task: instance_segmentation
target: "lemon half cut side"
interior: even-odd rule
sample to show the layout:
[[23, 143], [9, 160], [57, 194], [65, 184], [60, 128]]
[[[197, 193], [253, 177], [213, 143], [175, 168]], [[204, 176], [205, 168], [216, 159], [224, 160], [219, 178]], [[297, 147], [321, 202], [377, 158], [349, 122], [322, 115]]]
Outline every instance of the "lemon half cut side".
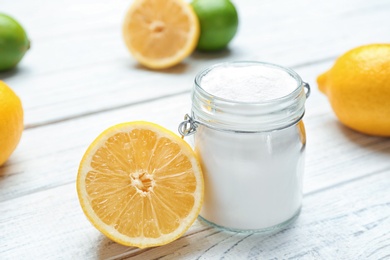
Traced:
[[200, 28], [198, 19], [190, 4], [182, 0], [166, 0], [162, 1], [146, 0], [135, 0], [126, 15], [123, 25], [123, 35], [126, 46], [135, 58], [139, 62], [146, 67], [153, 69], [163, 69], [171, 67], [179, 63], [193, 52], [196, 47], [199, 38]]
[[77, 179], [77, 190], [81, 206], [86, 216], [97, 229], [116, 242], [124, 245], [142, 248], [163, 245], [168, 243], [180, 237], [192, 224], [198, 216], [203, 202], [204, 184], [201, 169], [195, 154], [190, 146], [177, 135], [153, 123], [138, 121], [116, 125], [107, 129], [94, 140], [85, 153], [80, 164]]

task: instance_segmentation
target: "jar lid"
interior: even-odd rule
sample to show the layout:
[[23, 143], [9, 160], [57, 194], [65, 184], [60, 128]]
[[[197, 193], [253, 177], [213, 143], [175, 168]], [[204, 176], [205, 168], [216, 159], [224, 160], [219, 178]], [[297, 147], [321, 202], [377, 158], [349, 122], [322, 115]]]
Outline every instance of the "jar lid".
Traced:
[[[303, 82], [299, 75], [293, 70], [269, 63], [250, 61], [240, 61], [238, 62], [230, 62], [217, 64], [202, 71], [196, 76], [192, 93], [192, 118], [196, 123], [205, 125], [216, 130], [240, 132], [259, 132], [270, 131], [284, 128], [292, 125], [296, 123], [303, 117], [305, 109], [304, 105], [307, 97], [311, 91], [308, 84]], [[227, 90], [218, 91], [218, 88], [224, 88], [227, 82], [238, 84], [252, 84], [252, 86], [244, 86], [242, 91], [254, 91], [257, 93], [245, 93], [239, 97], [241, 88], [235, 90], [230, 86], [226, 87]], [[218, 83], [218, 80], [208, 80], [214, 76], [221, 78], [220, 85], [213, 89], [205, 86], [204, 78], [208, 78], [207, 85]], [[246, 74], [234, 72], [240, 70], [242, 71], [250, 67], [251, 78], [252, 82], [242, 78]], [[253, 76], [259, 76], [264, 81], [253, 82]], [[228, 68], [228, 70], [222, 70], [213, 76], [212, 72], [222, 68]], [[230, 89], [237, 93], [229, 93]], [[260, 96], [264, 93], [268, 96], [266, 97]], [[249, 95], [259, 95], [253, 98]], [[268, 91], [271, 87], [276, 89]], [[224, 72], [229, 74], [224, 77]], [[258, 86], [259, 89], [253, 88]], [[262, 82], [266, 82], [265, 86]], [[270, 77], [270, 72], [273, 73]]]

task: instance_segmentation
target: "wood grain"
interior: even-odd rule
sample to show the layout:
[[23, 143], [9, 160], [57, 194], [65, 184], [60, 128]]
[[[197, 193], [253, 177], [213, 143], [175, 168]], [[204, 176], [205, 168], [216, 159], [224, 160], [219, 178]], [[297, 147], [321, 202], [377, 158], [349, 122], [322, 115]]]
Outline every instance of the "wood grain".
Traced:
[[[13, 249], [0, 243], [0, 255], [5, 254], [11, 257], [24, 257], [19, 250], [31, 250], [39, 244], [47, 243], [52, 249], [36, 250], [36, 257], [45, 257], [48, 250], [61, 255], [61, 250], [73, 250], [65, 255], [76, 255], [85, 258], [91, 257], [98, 252], [104, 254], [103, 258], [137, 256], [141, 259], [150, 259], [164, 256], [168, 259], [184, 257], [206, 259], [224, 255], [228, 259], [234, 259], [249, 250], [248, 258], [261, 256], [266, 253], [275, 254], [285, 246], [277, 244], [278, 239], [285, 236], [283, 232], [275, 238], [275, 248], [271, 246], [269, 237], [257, 239], [236, 234], [218, 232], [201, 223], [197, 223], [182, 239], [172, 245], [150, 250], [139, 250], [119, 246], [101, 236], [85, 219], [78, 205], [74, 182], [79, 161], [86, 147], [99, 132], [109, 125], [116, 123], [125, 118], [131, 120], [143, 118], [165, 125], [174, 131], [183, 113], [188, 105], [188, 94], [180, 96], [64, 122], [32, 129], [26, 131], [24, 138], [36, 141], [24, 141], [11, 161], [4, 167], [0, 169], [2, 173], [0, 198], [2, 199], [0, 206], [4, 213], [0, 213], [0, 230], [4, 230], [3, 234], [13, 234], [0, 240], [21, 239], [25, 242], [24, 231], [35, 242], [30, 245], [26, 242], [20, 243]], [[334, 215], [334, 207], [341, 203], [340, 213], [346, 205], [357, 203], [363, 198], [352, 195], [344, 196], [345, 192], [338, 190], [356, 183], [363, 183], [368, 179], [378, 180], [377, 192], [387, 193], [390, 170], [390, 140], [365, 136], [344, 128], [337, 123], [331, 113], [325, 109], [325, 114], [311, 112], [309, 101], [306, 123], [308, 133], [312, 133], [308, 143], [308, 156], [304, 186], [306, 196], [304, 200], [304, 210], [297, 223], [299, 224], [306, 211], [312, 213], [312, 208], [321, 203], [322, 210]], [[302, 243], [299, 236], [307, 237], [313, 231], [310, 226], [308, 231], [302, 231], [305, 223], [293, 229], [294, 239], [298, 239], [292, 248]], [[365, 207], [371, 207], [372, 198], [362, 191], [366, 202]], [[381, 219], [390, 212], [388, 206], [383, 205]], [[322, 224], [316, 219], [320, 213], [311, 218], [319, 230]], [[71, 237], [71, 245], [65, 245], [60, 241], [67, 237]], [[15, 224], [20, 222], [21, 234], [16, 236]], [[318, 91], [313, 89], [313, 101], [320, 98]], [[367, 221], [380, 222], [380, 220], [369, 219], [371, 209], [367, 209]], [[240, 244], [247, 245], [247, 240], [254, 249], [248, 247], [238, 250]], [[77, 242], [88, 241], [88, 247], [77, 246]], [[350, 225], [361, 225], [361, 219], [354, 219]], [[307, 199], [314, 196], [323, 196], [323, 200]], [[255, 245], [264, 243], [266, 249], [256, 248]], [[315, 246], [318, 241], [306, 250], [317, 250]], [[245, 241], [230, 249], [242, 239]], [[344, 251], [345, 257], [352, 252]], [[324, 237], [331, 239], [329, 232]], [[335, 196], [327, 202], [328, 196]], [[387, 242], [380, 242], [382, 247]], [[67, 129], [66, 136], [62, 130]], [[383, 219], [385, 225], [390, 224]], [[353, 232], [361, 232], [359, 228]], [[389, 199], [384, 195], [384, 201]], [[370, 185], [375, 186], [373, 180]], [[358, 188], [354, 194], [360, 192]], [[45, 223], [50, 226], [44, 228]], [[289, 239], [286, 244], [292, 243]]]
[[222, 232], [198, 221], [191, 228], [183, 237], [165, 246], [140, 250], [135, 248], [121, 246], [112, 242], [94, 229], [81, 212], [73, 183], [0, 203], [0, 237], [0, 255], [5, 259], [44, 259], [59, 256], [73, 256], [83, 259], [121, 259], [129, 257], [133, 259], [267, 259], [281, 259], [378, 259], [387, 257], [390, 238], [390, 194], [387, 190], [390, 186], [390, 169], [316, 193], [305, 195], [303, 211], [296, 222], [283, 231], [267, 234], [245, 234]]
[[32, 47], [17, 71], [9, 72], [0, 76], [20, 94], [26, 111], [26, 127], [35, 126], [119, 107], [168, 95], [177, 94], [190, 89], [193, 78], [200, 69], [215, 63], [230, 60], [256, 60], [269, 61], [283, 65], [294, 67], [326, 60], [331, 60], [352, 47], [371, 42], [389, 42], [390, 38], [386, 27], [377, 25], [390, 23], [389, 9], [390, 3], [385, 0], [368, 1], [358, 0], [321, 2], [314, 4], [308, 0], [298, 0], [286, 5], [285, 1], [259, 2], [255, 0], [235, 3], [241, 14], [240, 29], [229, 50], [215, 54], [196, 53], [181, 65], [165, 71], [153, 73], [141, 67], [131, 58], [123, 44], [121, 34], [121, 23], [126, 9], [130, 5], [129, 1], [112, 1], [108, 3], [88, 0], [81, 2], [55, 1], [39, 0], [19, 9], [18, 1], [9, 1], [4, 6], [5, 11], [12, 13], [24, 23], [31, 35]]
[[[6, 200], [65, 184], [74, 182], [79, 162], [88, 145], [98, 134], [111, 125], [126, 121], [145, 120], [158, 123], [177, 133], [177, 127], [184, 115], [190, 111], [190, 99], [189, 92], [181, 95], [96, 114], [54, 124], [26, 130], [18, 148], [11, 158], [0, 170], [0, 201]], [[312, 94], [307, 103], [307, 111], [305, 120], [308, 136], [305, 188], [305, 192], [313, 192], [318, 189], [322, 189], [344, 181], [389, 168], [390, 140], [381, 138], [370, 137], [356, 133], [340, 125], [333, 115], [325, 97], [318, 92], [313, 81], [316, 75], [328, 65], [311, 66], [309, 70], [302, 68], [297, 71], [312, 84]]]

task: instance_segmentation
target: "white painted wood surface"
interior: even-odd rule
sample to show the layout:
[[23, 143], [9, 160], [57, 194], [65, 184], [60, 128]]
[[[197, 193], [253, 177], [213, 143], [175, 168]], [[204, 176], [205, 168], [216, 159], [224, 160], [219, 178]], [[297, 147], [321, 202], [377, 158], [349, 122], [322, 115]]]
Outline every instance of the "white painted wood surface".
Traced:
[[[122, 17], [132, 0], [83, 0], [60, 0], [10, 1], [0, 0], [0, 11], [14, 16], [25, 26], [32, 41], [32, 48], [17, 69], [0, 75], [20, 96], [24, 104], [26, 128], [19, 146], [8, 162], [0, 168], [0, 259], [263, 259], [390, 259], [390, 139], [366, 136], [349, 130], [337, 122], [325, 97], [318, 92], [315, 81], [317, 75], [330, 67], [336, 57], [351, 48], [365, 43], [390, 42], [390, 2], [386, 0], [311, 1], [307, 0], [285, 1], [281, 0], [269, 1], [248, 0], [235, 2], [241, 17], [239, 32], [227, 51], [214, 54], [195, 53], [181, 65], [164, 71], [150, 71], [139, 66], [126, 51], [120, 35]], [[214, 63], [230, 60], [263, 60], [293, 67], [312, 87], [312, 95], [308, 101], [305, 121], [308, 138], [303, 211], [296, 222], [283, 231], [273, 234], [237, 234], [216, 230], [198, 220], [183, 237], [166, 246], [141, 250], [116, 244], [103, 236], [85, 218], [80, 208], [75, 188], [75, 181], [78, 164], [88, 144], [103, 130], [109, 126], [123, 121], [146, 120], [155, 122], [175, 131], [184, 114], [189, 111], [190, 103], [189, 94], [195, 74], [202, 68]]]

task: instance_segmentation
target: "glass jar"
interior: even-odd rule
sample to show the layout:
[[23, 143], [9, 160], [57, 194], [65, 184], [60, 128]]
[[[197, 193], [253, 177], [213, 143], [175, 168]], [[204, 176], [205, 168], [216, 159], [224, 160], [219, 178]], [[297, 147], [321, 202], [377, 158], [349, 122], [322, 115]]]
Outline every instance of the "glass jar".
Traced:
[[[205, 193], [204, 204], [199, 216], [210, 224], [233, 231], [247, 231], [251, 232], [272, 230], [286, 225], [296, 218], [300, 211], [302, 200], [302, 180], [304, 169], [304, 160], [306, 139], [304, 125], [302, 120], [305, 110], [305, 102], [310, 92], [309, 85], [303, 82], [298, 74], [291, 70], [274, 64], [257, 62], [231, 62], [218, 64], [204, 70], [196, 76], [192, 94], [192, 107], [191, 116], [187, 115], [185, 121], [180, 124], [179, 131], [183, 136], [194, 134], [193, 146], [201, 164], [205, 180]], [[284, 71], [296, 81], [296, 88], [286, 96], [265, 101], [251, 102], [241, 102], [233, 100], [229, 100], [210, 94], [202, 88], [202, 78], [211, 71], [222, 66], [238, 67], [253, 66], [263, 66]]]

